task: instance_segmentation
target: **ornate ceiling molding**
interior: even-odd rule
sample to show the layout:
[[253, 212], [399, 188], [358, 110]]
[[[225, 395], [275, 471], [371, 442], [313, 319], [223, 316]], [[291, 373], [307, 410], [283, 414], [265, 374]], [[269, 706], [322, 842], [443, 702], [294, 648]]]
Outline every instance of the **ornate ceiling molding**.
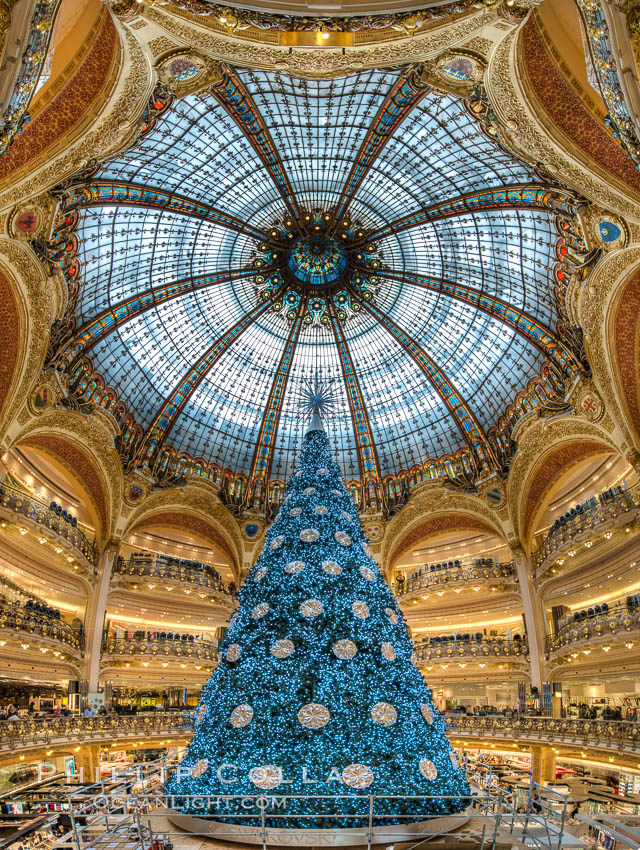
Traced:
[[563, 146], [557, 139], [552, 122], [527, 91], [517, 32], [511, 32], [499, 43], [491, 56], [485, 80], [492, 107], [498, 119], [497, 130], [500, 141], [507, 148], [526, 161], [535, 165], [541, 162], [546, 170], [584, 196], [634, 219], [640, 220], [640, 204], [629, 198], [623, 190], [616, 189], [609, 180], [594, 173], [570, 147]]
[[[524, 548], [528, 549], [534, 531], [533, 522], [546, 493], [568, 467], [593, 454], [603, 451], [618, 452], [619, 448], [604, 428], [576, 415], [572, 415], [556, 419], [546, 419], [531, 413], [529, 419], [522, 421], [522, 426], [517, 436], [517, 448], [507, 481], [507, 501], [515, 533]], [[562, 454], [563, 450], [572, 445], [584, 446], [584, 451]], [[543, 457], [547, 459], [542, 468], [543, 476], [536, 480], [536, 475], [541, 466]], [[552, 464], [551, 459], [556, 454], [556, 462]]]
[[138, 122], [151, 93], [153, 82], [152, 70], [135, 36], [116, 19], [115, 26], [121, 38], [121, 60], [119, 73], [113, 84], [109, 99], [102, 104], [100, 113], [95, 115], [87, 130], [74, 139], [64, 138], [64, 148], [54, 154], [50, 153], [45, 161], [0, 192], [0, 210], [10, 207], [25, 198], [40, 194], [85, 167], [92, 157], [102, 158], [130, 143], [139, 131]]
[[26, 244], [2, 239], [0, 243], [0, 307], [2, 316], [0, 327], [0, 336], [2, 353], [0, 371], [0, 436], [4, 437], [6, 428], [15, 416], [33, 389], [39, 375], [47, 346], [50, 324], [59, 306], [55, 287], [48, 284], [43, 270]]
[[297, 76], [316, 78], [335, 77], [356, 69], [404, 65], [436, 56], [440, 51], [479, 35], [500, 17], [496, 8], [482, 11], [456, 22], [437, 26], [425, 33], [386, 44], [357, 48], [295, 49], [248, 42], [208, 31], [204, 25], [189, 22], [155, 6], [145, 9], [145, 17], [154, 23], [175, 39], [220, 61], [235, 65], [284, 72]]
[[631, 285], [630, 293], [637, 299], [634, 282], [640, 274], [640, 246], [636, 245], [605, 255], [598, 263], [588, 279], [588, 287], [583, 289], [577, 308], [595, 383], [609, 411], [621, 429], [629, 445], [621, 445], [622, 449], [634, 447], [636, 453], [640, 451], [640, 427], [629, 414], [638, 404], [637, 400], [630, 404], [626, 394], [633, 390], [634, 382], [623, 384], [622, 377], [634, 373], [636, 387], [638, 365], [634, 352], [634, 339], [628, 339], [627, 344], [618, 350], [615, 337], [616, 321], [625, 323], [634, 328], [637, 337], [638, 314], [633, 305], [621, 299], [626, 286]]

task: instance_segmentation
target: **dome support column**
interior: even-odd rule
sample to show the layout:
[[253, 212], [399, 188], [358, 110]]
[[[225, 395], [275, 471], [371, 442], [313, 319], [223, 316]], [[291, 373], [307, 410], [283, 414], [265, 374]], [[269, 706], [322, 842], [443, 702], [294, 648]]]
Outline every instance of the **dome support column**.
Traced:
[[120, 541], [112, 540], [100, 554], [97, 566], [97, 579], [86, 610], [85, 619], [85, 677], [88, 682], [89, 693], [94, 693], [98, 691], [100, 662], [107, 601], [114, 562], [118, 555]]
[[527, 632], [531, 683], [542, 694], [543, 682], [546, 676], [545, 639], [546, 633], [544, 613], [541, 601], [533, 582], [530, 561], [518, 543], [511, 546], [522, 599], [524, 621]]

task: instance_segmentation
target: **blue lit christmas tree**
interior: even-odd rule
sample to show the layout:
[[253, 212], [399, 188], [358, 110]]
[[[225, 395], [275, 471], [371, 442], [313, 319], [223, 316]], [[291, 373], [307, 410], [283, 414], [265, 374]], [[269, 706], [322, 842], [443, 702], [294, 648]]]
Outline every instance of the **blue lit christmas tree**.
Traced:
[[[424, 798], [416, 801], [384, 800], [376, 803], [376, 812], [402, 813], [416, 820], [459, 812], [468, 805], [469, 787], [446, 738], [444, 726], [416, 664], [416, 658], [402, 614], [370, 553], [352, 501], [330, 452], [327, 436], [317, 412], [306, 434], [299, 468], [289, 483], [281, 509], [267, 535], [264, 549], [239, 592], [239, 607], [232, 617], [221, 649], [219, 665], [204, 688], [195, 716], [195, 734], [177, 773], [167, 782], [167, 793], [174, 795], [174, 810], [202, 814], [185, 795], [410, 795]], [[352, 816], [360, 809], [349, 798], [310, 807], [309, 801], [289, 800], [286, 819], [278, 817], [277, 827], [349, 827], [363, 824]], [[311, 822], [295, 816], [304, 810], [340, 814]], [[447, 795], [450, 799], [424, 800], [425, 795]], [[310, 400], [316, 412], [323, 402]]]

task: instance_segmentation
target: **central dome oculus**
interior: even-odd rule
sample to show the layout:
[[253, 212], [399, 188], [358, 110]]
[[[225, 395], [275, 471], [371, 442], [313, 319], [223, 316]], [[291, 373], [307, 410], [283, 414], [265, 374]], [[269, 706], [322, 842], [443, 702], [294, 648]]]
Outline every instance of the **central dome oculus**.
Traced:
[[347, 251], [336, 239], [329, 236], [325, 233], [312, 233], [308, 236], [303, 236], [297, 239], [288, 256], [288, 266], [295, 276], [302, 282], [315, 287], [331, 283], [338, 279], [347, 267]]

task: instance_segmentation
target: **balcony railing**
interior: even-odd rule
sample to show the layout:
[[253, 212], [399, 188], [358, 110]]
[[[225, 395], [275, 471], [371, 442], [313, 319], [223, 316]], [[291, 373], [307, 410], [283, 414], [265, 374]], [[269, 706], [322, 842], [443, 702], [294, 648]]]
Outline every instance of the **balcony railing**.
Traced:
[[29, 746], [46, 745], [67, 741], [78, 741], [85, 744], [95, 740], [116, 740], [120, 738], [146, 738], [171, 734], [191, 733], [192, 712], [186, 712], [150, 712], [129, 716], [120, 716], [114, 713], [108, 715], [89, 718], [73, 716], [69, 717], [51, 717], [0, 722], [0, 751], [8, 751]]
[[94, 544], [90, 543], [83, 531], [72, 525], [52, 510], [48, 506], [31, 496], [21, 491], [5, 485], [0, 485], [0, 506], [6, 508], [35, 522], [39, 525], [51, 530], [60, 537], [67, 541], [78, 550], [91, 565], [95, 565], [97, 558], [97, 551]]
[[182, 659], [188, 659], [210, 661], [216, 661], [218, 656], [218, 640], [195, 639], [191, 641], [180, 638], [159, 637], [151, 638], [147, 637], [119, 638], [111, 633], [106, 633], [103, 637], [103, 654], [126, 657], [133, 656], [144, 656], [148, 658], [159, 658], [174, 657]]
[[83, 648], [83, 636], [81, 631], [73, 628], [65, 622], [52, 617], [25, 609], [14, 603], [0, 602], [0, 629], [10, 629], [33, 635], [38, 635], [53, 641], [60, 642], [80, 653]]
[[394, 589], [398, 598], [408, 597], [413, 594], [444, 585], [449, 586], [464, 584], [478, 585], [483, 584], [511, 583], [515, 581], [515, 572], [513, 562], [502, 564], [444, 566], [440, 569], [433, 569], [426, 567], [410, 576], [405, 581], [395, 580]]
[[438, 660], [442, 659], [466, 657], [484, 659], [495, 657], [501, 659], [509, 657], [524, 660], [528, 655], [528, 645], [526, 640], [505, 639], [501, 638], [466, 638], [463, 635], [462, 639], [449, 640], [435, 639], [431, 638], [429, 643], [420, 643], [415, 646], [419, 661]]
[[546, 643], [547, 653], [552, 654], [575, 644], [581, 644], [593, 642], [600, 638], [611, 638], [617, 634], [640, 629], [640, 595], [631, 595], [617, 600], [612, 600], [605, 604], [606, 610], [602, 610], [602, 605], [594, 606], [565, 621], [560, 621], [560, 628], [555, 634], [547, 636]]
[[188, 584], [199, 586], [215, 593], [223, 594], [231, 597], [235, 591], [235, 585], [224, 581], [213, 567], [199, 562], [179, 559], [153, 553], [131, 555], [128, 561], [119, 558], [115, 566], [115, 572], [127, 576], [155, 579], [158, 583], [171, 582], [171, 587], [175, 583], [182, 585]]
[[560, 553], [569, 549], [577, 542], [604, 527], [617, 527], [634, 518], [640, 511], [640, 501], [632, 492], [625, 490], [608, 498], [600, 498], [591, 506], [583, 510], [550, 531], [532, 557], [533, 565], [538, 578]]
[[453, 718], [447, 717], [450, 739], [457, 734], [468, 735], [481, 738], [496, 738], [559, 742], [583, 747], [592, 746], [596, 748], [615, 749], [627, 752], [640, 750], [640, 723], [625, 721], [612, 721], [577, 719], [559, 719], [547, 717], [519, 716], [515, 718], [508, 718], [500, 715], [476, 716], [461, 715]]

